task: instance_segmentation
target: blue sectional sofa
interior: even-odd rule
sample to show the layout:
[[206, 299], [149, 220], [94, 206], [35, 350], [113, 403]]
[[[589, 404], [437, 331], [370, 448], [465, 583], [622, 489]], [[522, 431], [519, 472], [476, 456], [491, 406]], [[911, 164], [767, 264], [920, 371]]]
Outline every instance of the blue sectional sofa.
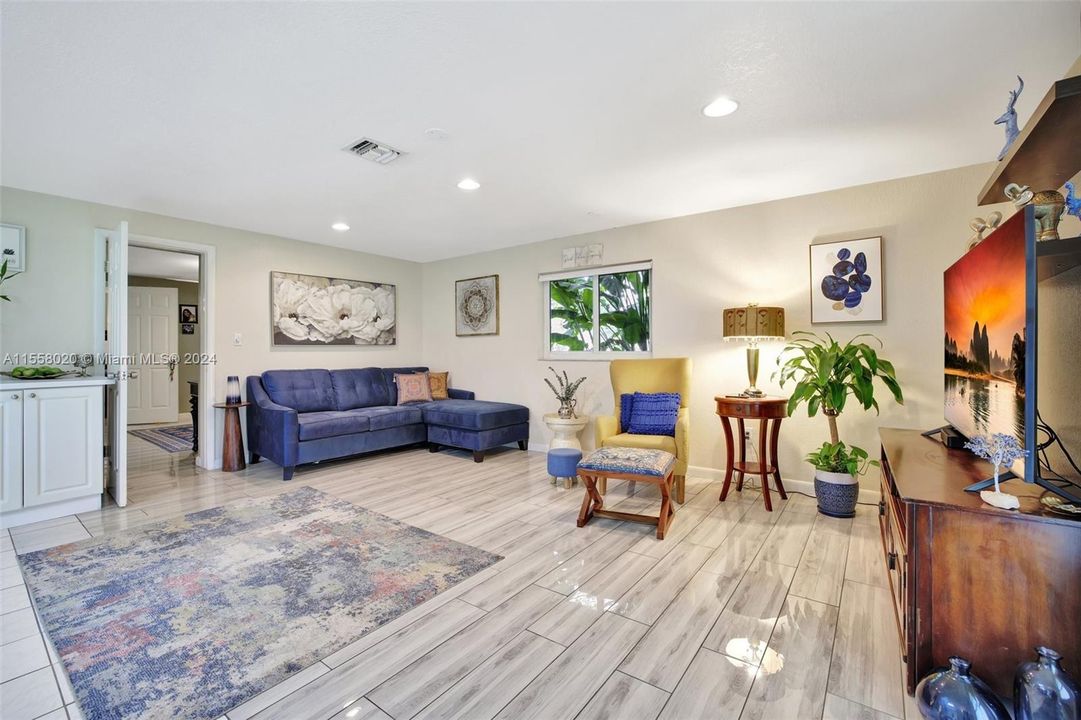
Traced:
[[283, 466], [283, 480], [290, 480], [297, 465], [384, 449], [426, 442], [434, 453], [444, 446], [472, 450], [475, 462], [481, 462], [487, 449], [516, 442], [522, 451], [527, 448], [529, 411], [525, 406], [476, 400], [473, 392], [450, 388], [450, 399], [398, 405], [395, 374], [427, 371], [425, 367], [356, 369], [273, 370], [247, 378], [247, 432], [252, 464], [265, 457]]

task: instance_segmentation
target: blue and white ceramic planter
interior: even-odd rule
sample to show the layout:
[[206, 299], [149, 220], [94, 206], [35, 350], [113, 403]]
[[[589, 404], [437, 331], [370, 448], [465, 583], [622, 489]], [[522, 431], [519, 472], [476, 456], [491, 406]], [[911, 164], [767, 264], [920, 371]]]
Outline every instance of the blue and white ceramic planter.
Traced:
[[859, 490], [858, 478], [852, 474], [816, 470], [814, 485], [819, 511], [824, 514], [833, 517], [848, 518], [854, 516]]

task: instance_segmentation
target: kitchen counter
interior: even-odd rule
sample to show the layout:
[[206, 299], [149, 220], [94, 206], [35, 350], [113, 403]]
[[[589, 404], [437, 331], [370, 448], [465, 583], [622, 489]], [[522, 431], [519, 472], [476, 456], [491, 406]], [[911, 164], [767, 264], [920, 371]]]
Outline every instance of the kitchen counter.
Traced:
[[96, 375], [85, 377], [69, 376], [51, 379], [19, 379], [6, 376], [0, 376], [0, 391], [20, 390], [41, 388], [60, 387], [78, 387], [107, 386], [115, 383], [115, 378]]

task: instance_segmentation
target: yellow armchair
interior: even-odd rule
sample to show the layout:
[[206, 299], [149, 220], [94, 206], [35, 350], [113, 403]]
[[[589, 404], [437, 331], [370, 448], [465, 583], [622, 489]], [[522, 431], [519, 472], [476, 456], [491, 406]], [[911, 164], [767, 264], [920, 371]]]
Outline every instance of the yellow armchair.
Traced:
[[[688, 358], [613, 360], [610, 365], [610, 374], [614, 396], [614, 405], [617, 415], [597, 417], [595, 421], [595, 447], [611, 446], [666, 450], [677, 456], [673, 473], [676, 501], [683, 504], [685, 495], [685, 477], [688, 464], [690, 430], [689, 407], [692, 361]], [[630, 434], [620, 427], [618, 412], [621, 394], [636, 392], [650, 393], [667, 392], [680, 392], [681, 403], [676, 425], [674, 437]], [[606, 490], [602, 483], [601, 492]]]

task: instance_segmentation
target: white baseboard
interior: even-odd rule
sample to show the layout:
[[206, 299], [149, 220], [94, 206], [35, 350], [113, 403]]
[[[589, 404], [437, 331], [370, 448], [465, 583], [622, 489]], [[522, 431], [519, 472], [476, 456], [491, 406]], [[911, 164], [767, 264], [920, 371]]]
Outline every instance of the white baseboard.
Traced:
[[[782, 478], [785, 489], [802, 493], [814, 497], [815, 493], [813, 481], [793, 478]], [[696, 476], [709, 478], [711, 480], [723, 480], [725, 473], [723, 469], [692, 465], [688, 467], [688, 473]], [[857, 501], [861, 503], [876, 504], [881, 500], [880, 492], [876, 489], [861, 487]], [[758, 480], [749, 475], [748, 479]]]
[[0, 515], [0, 528], [9, 528], [100, 509], [102, 505], [102, 494], [89, 496], [51, 503], [44, 505], [27, 507], [6, 512]]
[[[786, 489], [798, 492], [814, 497], [815, 493], [813, 481], [793, 478], [783, 478], [783, 482]], [[688, 469], [688, 474], [713, 480], [724, 480], [724, 469], [692, 465]], [[879, 489], [861, 487], [857, 502], [871, 504], [877, 504], [881, 498]], [[541, 452], [548, 452], [548, 447], [547, 443], [534, 442], [530, 441], [527, 446], [530, 451]], [[751, 476], [747, 477], [754, 482], [754, 486], [757, 487], [757, 479]]]

